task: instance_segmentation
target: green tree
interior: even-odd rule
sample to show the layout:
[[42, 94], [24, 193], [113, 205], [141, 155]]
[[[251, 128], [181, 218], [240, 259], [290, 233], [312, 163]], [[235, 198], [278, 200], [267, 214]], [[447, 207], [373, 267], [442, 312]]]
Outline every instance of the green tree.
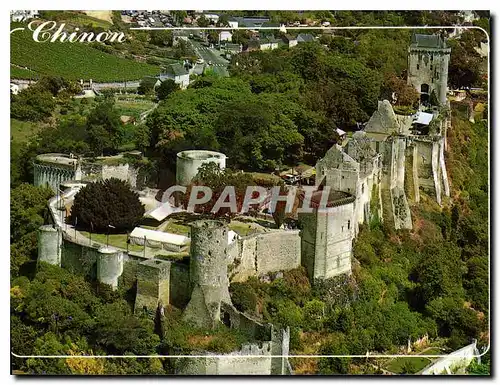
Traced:
[[159, 100], [164, 100], [172, 93], [179, 90], [180, 89], [179, 85], [173, 80], [171, 79], [167, 79], [163, 81], [162, 81], [160, 85], [156, 89], [156, 93]]
[[[349, 366], [351, 359], [348, 357], [326, 357], [320, 359], [318, 367], [320, 374], [347, 374], [349, 370]], [[350, 353], [345, 340], [342, 336], [335, 341], [330, 341], [321, 346], [320, 353], [322, 355], [344, 355], [348, 356]]]
[[108, 155], [115, 152], [121, 141], [120, 133], [121, 131], [121, 123], [119, 114], [114, 107], [114, 102], [110, 98], [96, 105], [96, 106], [89, 114], [87, 118], [87, 132], [88, 140], [92, 150], [95, 155]]
[[70, 220], [88, 231], [101, 232], [121, 232], [133, 229], [142, 217], [144, 213], [144, 207], [140, 202], [138, 194], [132, 191], [127, 183], [117, 179], [112, 178], [106, 180], [88, 184], [77, 193], [72, 207]]
[[153, 77], [147, 77], [142, 79], [137, 90], [139, 94], [146, 95], [152, 93], [155, 85], [157, 81], [157, 79]]
[[36, 88], [28, 88], [21, 91], [16, 95], [11, 95], [11, 117], [13, 117], [21, 120], [34, 121], [40, 121], [46, 119], [51, 116], [55, 108], [56, 104], [50, 92], [41, 90]]
[[246, 283], [233, 282], [230, 286], [231, 299], [234, 305], [238, 310], [252, 314], [256, 312], [257, 301], [257, 297], [255, 291], [252, 286]]
[[149, 127], [145, 124], [140, 124], [135, 127], [134, 136], [134, 141], [136, 148], [140, 149], [144, 153], [149, 146], [150, 146], [151, 140], [151, 131]]
[[155, 30], [149, 32], [149, 40], [151, 44], [161, 47], [168, 46], [172, 46], [173, 40], [173, 35], [171, 30]]
[[130, 354], [143, 355], [154, 354], [160, 342], [160, 338], [153, 332], [153, 321], [146, 318], [138, 318], [131, 314], [130, 307], [125, 301], [119, 301], [114, 303], [105, 305], [99, 310], [99, 316], [94, 330], [93, 335], [98, 345], [105, 347], [107, 351], [117, 354]]

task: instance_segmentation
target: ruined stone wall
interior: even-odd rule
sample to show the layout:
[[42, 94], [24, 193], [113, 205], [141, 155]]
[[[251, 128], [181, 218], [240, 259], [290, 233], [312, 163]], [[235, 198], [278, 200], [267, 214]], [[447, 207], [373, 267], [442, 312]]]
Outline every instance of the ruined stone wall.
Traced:
[[271, 342], [264, 342], [260, 344], [244, 344], [241, 350], [222, 356], [209, 356], [208, 352], [206, 357], [184, 358], [177, 359], [175, 366], [175, 374], [182, 375], [271, 375]]
[[190, 298], [191, 290], [190, 292], [189, 270], [189, 266], [185, 264], [181, 263], [172, 262], [170, 269], [170, 304], [178, 308], [182, 309], [187, 306]]
[[127, 182], [131, 185], [132, 189], [137, 187], [137, 181], [138, 169], [135, 167], [127, 163], [116, 165], [110, 165], [95, 163], [85, 163], [82, 168], [82, 176], [84, 179], [99, 180], [104, 180], [114, 178]]
[[[210, 356], [206, 353], [206, 357], [180, 358], [175, 361], [175, 374], [184, 375], [287, 375], [292, 374], [291, 367], [288, 360], [289, 347], [289, 329], [286, 330], [276, 330], [271, 332], [272, 336], [270, 341], [257, 342], [244, 344], [241, 349], [224, 355]], [[270, 357], [273, 356], [281, 355], [284, 357]]]
[[136, 314], [146, 310], [150, 312], [155, 312], [159, 304], [166, 306], [170, 303], [170, 279], [171, 261], [166, 261], [153, 259], [139, 263], [137, 270], [137, 288], [135, 305], [134, 310]]
[[446, 139], [442, 139], [439, 145], [440, 147], [439, 160], [439, 164], [443, 186], [445, 196], [449, 197], [450, 195], [450, 190], [449, 183], [446, 166], [444, 154], [445, 149], [446, 145]]
[[298, 230], [277, 230], [260, 234], [256, 234], [239, 239], [232, 243], [229, 248], [229, 262], [230, 269], [229, 273], [232, 281], [239, 282], [244, 281], [251, 276], [257, 276], [275, 271], [290, 270], [300, 266], [300, 236]]
[[82, 275], [88, 277], [92, 280], [97, 280], [97, 268], [98, 252], [97, 248], [92, 247], [89, 245], [84, 245], [78, 244], [68, 239], [64, 239], [62, 251], [61, 266], [76, 274]]

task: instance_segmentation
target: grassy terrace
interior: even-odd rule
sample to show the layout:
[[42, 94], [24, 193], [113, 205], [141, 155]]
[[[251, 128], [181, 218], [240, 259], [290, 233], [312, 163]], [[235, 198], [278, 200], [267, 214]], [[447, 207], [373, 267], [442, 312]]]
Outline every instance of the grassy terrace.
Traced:
[[187, 225], [170, 220], [166, 227], [164, 227], [162, 231], [164, 232], [182, 235], [187, 236], [189, 236], [190, 227]]
[[[109, 234], [109, 245], [126, 250], [127, 248], [127, 234]], [[80, 231], [80, 234], [90, 239], [91, 238], [93, 242], [97, 242], [103, 244], [107, 244], [107, 235], [105, 234], [94, 233], [90, 236], [90, 232]], [[143, 246], [139, 245], [129, 244], [129, 251], [143, 251]]]
[[40, 124], [30, 122], [22, 121], [15, 119], [10, 119], [11, 135], [11, 140], [17, 143], [25, 143], [29, 141], [29, 139], [33, 137], [40, 129]]
[[435, 347], [430, 348], [426, 349], [421, 352], [413, 357], [401, 357], [390, 360], [384, 367], [387, 370], [397, 374], [407, 373], [411, 373], [411, 374], [419, 372], [427, 366], [433, 361], [438, 358], [419, 357], [419, 355], [445, 355], [440, 349]]
[[[10, 35], [11, 47], [11, 63], [28, 68], [40, 75], [60, 76], [70, 80], [91, 79], [97, 82], [109, 82], [141, 79], [145, 76], [153, 76], [159, 73], [159, 67], [118, 57], [101, 51], [83, 43], [46, 43], [34, 41], [30, 32], [24, 23], [12, 23], [11, 28], [26, 28], [24, 31], [16, 31]], [[16, 77], [31, 78], [31, 71], [21, 70], [14, 70]]]

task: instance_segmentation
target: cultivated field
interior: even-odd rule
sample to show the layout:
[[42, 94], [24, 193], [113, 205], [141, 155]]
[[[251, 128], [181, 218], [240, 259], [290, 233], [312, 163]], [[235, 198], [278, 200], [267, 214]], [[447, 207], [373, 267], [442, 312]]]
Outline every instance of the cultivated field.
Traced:
[[[159, 67], [115, 56], [91, 47], [84, 43], [43, 43], [34, 41], [30, 32], [25, 30], [15, 32], [10, 35], [11, 41], [11, 64], [29, 68], [39, 75], [60, 76], [70, 80], [91, 79], [97, 82], [105, 82], [137, 80], [147, 76], [158, 75]], [[30, 71], [16, 69], [11, 67], [12, 77], [28, 78], [32, 77]], [[11, 28], [25, 27], [24, 25], [12, 23]]]

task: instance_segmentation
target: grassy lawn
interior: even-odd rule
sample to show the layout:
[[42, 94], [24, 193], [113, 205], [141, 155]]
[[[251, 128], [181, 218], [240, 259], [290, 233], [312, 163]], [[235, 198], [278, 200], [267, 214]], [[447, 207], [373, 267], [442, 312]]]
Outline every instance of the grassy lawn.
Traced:
[[412, 369], [410, 374], [416, 373], [424, 368], [432, 362], [429, 358], [415, 356], [410, 358], [402, 357], [394, 359], [388, 363], [385, 367], [385, 369], [397, 374], [406, 373], [405, 366], [407, 366]]
[[186, 225], [170, 221], [167, 225], [162, 231], [168, 233], [178, 234], [181, 235], [188, 236], [189, 234], [190, 227]]
[[120, 115], [134, 116], [137, 120], [140, 116], [140, 114], [152, 108], [155, 104], [151, 101], [145, 100], [130, 101], [118, 99], [115, 103], [115, 108], [118, 110]]
[[235, 231], [238, 235], [243, 236], [245, 236], [261, 232], [256, 228], [250, 225], [245, 224], [236, 222], [232, 222], [228, 225], [229, 229]]
[[17, 120], [18, 119], [10, 119], [11, 133], [11, 141], [18, 143], [24, 143], [29, 141], [29, 139], [33, 137], [40, 129], [40, 125], [35, 123]]
[[[127, 234], [109, 234], [109, 245], [126, 250], [127, 248]], [[104, 244], [108, 243], [107, 242], [107, 235], [105, 234], [92, 233], [91, 237], [93, 241]], [[143, 246], [139, 245], [129, 244], [129, 251], [143, 251]], [[88, 238], [90, 238], [90, 233], [82, 231], [79, 233]]]

